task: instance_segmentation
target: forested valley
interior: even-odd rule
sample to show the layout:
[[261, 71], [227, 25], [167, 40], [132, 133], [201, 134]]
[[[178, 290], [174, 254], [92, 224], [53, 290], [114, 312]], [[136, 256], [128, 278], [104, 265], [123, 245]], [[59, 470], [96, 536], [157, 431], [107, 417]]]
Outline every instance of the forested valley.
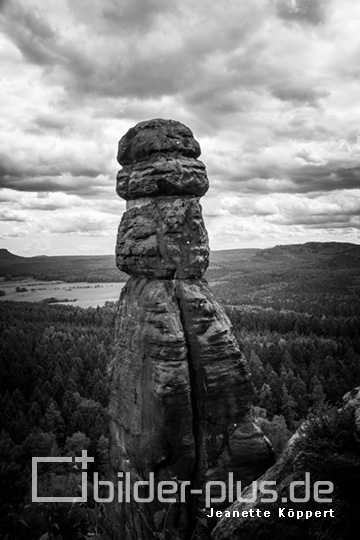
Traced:
[[[98, 526], [100, 516], [95, 515], [100, 509], [93, 504], [45, 503], [31, 503], [31, 465], [33, 456], [79, 456], [84, 449], [95, 459], [88, 472], [97, 471], [102, 477], [106, 476], [108, 440], [107, 415], [108, 388], [107, 369], [113, 348], [115, 310], [114, 305], [97, 308], [84, 309], [68, 306], [7, 302], [0, 305], [1, 345], [0, 381], [1, 403], [1, 432], [0, 441], [1, 479], [0, 494], [1, 500], [0, 529], [7, 538], [39, 538], [47, 534], [44, 538], [81, 538]], [[38, 496], [81, 496], [81, 471], [73, 466], [44, 464], [43, 470], [39, 467]]]
[[[3, 539], [66, 540], [85, 538], [111, 539], [111, 527], [102, 503], [94, 502], [92, 495], [92, 473], [99, 472], [99, 478], [107, 479], [108, 426], [107, 415], [108, 392], [107, 371], [113, 355], [116, 305], [108, 302], [104, 307], [82, 309], [74, 306], [37, 303], [19, 303], [4, 301], [0, 303], [0, 415], [1, 433], [0, 437], [1, 499], [0, 528]], [[277, 456], [291, 435], [305, 418], [341, 405], [343, 395], [360, 384], [360, 307], [359, 292], [347, 285], [356, 283], [356, 271], [343, 271], [340, 281], [325, 277], [323, 269], [317, 273], [317, 287], [307, 278], [288, 279], [282, 288], [274, 278], [268, 279], [265, 271], [262, 284], [256, 284], [257, 275], [247, 276], [255, 281], [252, 290], [248, 284], [244, 290], [239, 280], [215, 283], [214, 291], [226, 310], [252, 374], [255, 411], [264, 432], [271, 439]], [[79, 456], [85, 448], [95, 461], [89, 465], [88, 503], [31, 503], [31, 457], [36, 456]], [[38, 496], [79, 496], [81, 492], [81, 469], [74, 463], [38, 466]]]

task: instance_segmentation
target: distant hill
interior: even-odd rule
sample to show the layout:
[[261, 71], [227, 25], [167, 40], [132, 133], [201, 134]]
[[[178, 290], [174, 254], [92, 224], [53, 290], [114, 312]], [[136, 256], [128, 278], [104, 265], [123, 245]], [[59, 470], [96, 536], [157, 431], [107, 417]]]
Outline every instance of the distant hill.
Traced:
[[325, 265], [329, 267], [350, 267], [360, 265], [360, 246], [355, 244], [348, 243], [330, 242], [325, 243], [315, 242], [310, 242], [305, 244], [283, 245], [278, 245], [273, 248], [256, 251], [256, 257], [286, 262], [292, 260], [296, 260], [304, 265], [317, 265], [320, 261]]
[[0, 265], [5, 264], [9, 264], [14, 263], [12, 264], [20, 263], [24, 258], [25, 257], [18, 256], [10, 252], [6, 249], [0, 249]]
[[317, 302], [319, 312], [324, 307], [324, 303], [337, 303], [340, 298], [349, 305], [360, 306], [360, 245], [345, 243], [312, 243], [283, 245], [261, 250], [239, 250], [238, 256], [235, 250], [231, 252], [214, 252], [212, 262], [206, 276], [212, 284], [212, 289], [222, 303], [231, 305], [248, 304], [277, 308], [285, 306], [295, 310], [307, 310], [305, 306]]
[[67, 282], [77, 282], [81, 281], [96, 282], [123, 282], [128, 277], [116, 268], [114, 255], [85, 256], [47, 256], [23, 257], [15, 255], [4, 249], [0, 249], [0, 276], [16, 278], [23, 277], [31, 277], [41, 280], [59, 280]]

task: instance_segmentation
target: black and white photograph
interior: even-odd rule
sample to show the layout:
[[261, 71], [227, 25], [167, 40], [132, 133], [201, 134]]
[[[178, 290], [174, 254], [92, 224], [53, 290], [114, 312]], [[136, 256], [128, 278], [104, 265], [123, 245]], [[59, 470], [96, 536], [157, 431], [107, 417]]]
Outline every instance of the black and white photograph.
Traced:
[[27, 0], [0, 0], [0, 540], [357, 540], [360, 527], [360, 3], [347, 0]]

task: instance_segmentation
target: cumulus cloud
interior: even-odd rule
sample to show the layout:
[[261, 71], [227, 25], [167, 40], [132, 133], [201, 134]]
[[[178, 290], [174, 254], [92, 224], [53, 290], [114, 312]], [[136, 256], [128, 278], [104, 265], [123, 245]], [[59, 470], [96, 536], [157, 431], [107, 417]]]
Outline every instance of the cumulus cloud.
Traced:
[[[6, 208], [2, 215], [25, 219], [17, 244], [25, 249], [26, 236], [20, 235], [26, 229], [36, 249], [48, 249], [58, 253], [62, 248], [58, 238], [71, 238], [70, 246], [76, 253], [76, 242], [84, 247], [84, 235], [98, 236], [111, 251], [110, 228], [115, 228], [125, 206], [114, 193], [117, 140], [136, 122], [153, 117], [174, 118], [190, 126], [201, 145], [211, 187], [203, 203], [212, 247], [235, 247], [317, 239], [342, 238], [357, 242], [358, 214], [348, 212], [352, 201], [359, 199], [360, 161], [360, 108], [358, 104], [358, 22], [360, 7], [348, 0], [228, 0], [224, 3], [186, 0], [181, 2], [156, 0], [102, 0], [50, 3], [45, 0], [2, 0], [0, 8], [0, 43], [3, 53], [2, 101], [0, 108], [2, 123], [0, 169], [0, 203]], [[329, 201], [334, 193], [343, 206], [336, 209]], [[5, 223], [16, 234], [17, 221]], [[59, 241], [52, 247], [51, 237]]]
[[55, 219], [53, 218], [46, 218], [41, 221], [40, 226], [46, 232], [64, 235], [71, 234], [75, 234], [83, 236], [107, 236], [115, 227], [116, 219], [105, 215], [95, 211], [91, 213], [80, 212], [75, 213], [71, 211], [65, 214], [58, 214]]
[[26, 221], [26, 217], [24, 213], [14, 210], [4, 208], [0, 209], [0, 221], [9, 222], [22, 222]]
[[222, 201], [222, 208], [231, 215], [239, 216], [244, 220], [258, 218], [262, 223], [273, 224], [286, 228], [300, 225], [306, 228], [327, 228], [360, 229], [360, 188], [350, 196], [345, 190], [318, 195], [286, 194], [282, 193], [259, 196], [249, 196], [225, 198]]
[[0, 238], [4, 240], [12, 239], [17, 238], [22, 238], [28, 236], [29, 232], [29, 229], [24, 227], [14, 227], [10, 230], [6, 230], [8, 231], [2, 232], [0, 230]]
[[0, 190], [0, 202], [8, 203], [18, 210], [28, 209], [33, 210], [38, 210], [51, 211], [59, 209], [67, 209], [73, 207], [85, 206], [86, 202], [83, 198], [78, 196], [60, 192], [53, 193], [49, 192], [19, 192], [14, 189], [4, 189]]

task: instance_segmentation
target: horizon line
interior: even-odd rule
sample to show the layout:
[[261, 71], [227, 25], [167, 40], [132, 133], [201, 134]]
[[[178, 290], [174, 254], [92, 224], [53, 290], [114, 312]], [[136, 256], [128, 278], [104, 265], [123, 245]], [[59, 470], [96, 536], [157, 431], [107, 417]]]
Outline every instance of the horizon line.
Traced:
[[[234, 251], [243, 251], [258, 250], [260, 251], [268, 249], [273, 249], [277, 247], [296, 246], [311, 244], [344, 244], [356, 246], [360, 246], [360, 241], [359, 243], [351, 242], [343, 242], [333, 240], [335, 241], [308, 241], [299, 243], [279, 244], [274, 245], [266, 247], [238, 247], [223, 249], [210, 249], [210, 253], [214, 253]], [[56, 254], [48, 255], [44, 254], [32, 255], [19, 255], [11, 251], [7, 248], [0, 248], [0, 252], [5, 251], [13, 255], [18, 257], [25, 258], [50, 257], [105, 257], [116, 256], [116, 253], [90, 254]]]

